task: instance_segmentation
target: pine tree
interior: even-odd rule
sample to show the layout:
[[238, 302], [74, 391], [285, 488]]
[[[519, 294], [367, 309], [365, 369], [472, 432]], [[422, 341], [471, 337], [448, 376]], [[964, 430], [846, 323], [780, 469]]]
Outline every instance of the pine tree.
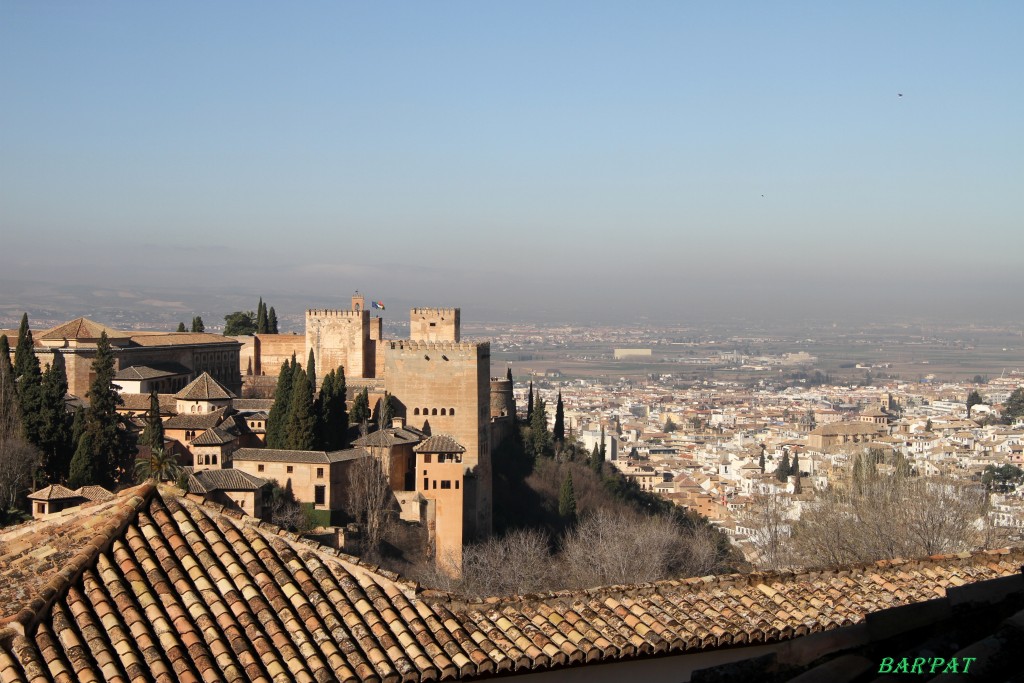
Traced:
[[89, 403], [84, 420], [84, 429], [71, 464], [69, 487], [76, 488], [84, 485], [95, 484], [111, 488], [124, 478], [124, 474], [131, 471], [123, 421], [117, 412], [117, 407], [123, 403], [113, 384], [114, 372], [114, 355], [107, 336], [104, 331], [97, 345], [96, 356], [92, 365], [94, 378], [87, 395]]
[[261, 297], [258, 302], [256, 325], [256, 334], [266, 334], [269, 330], [266, 307]]
[[62, 482], [67, 478], [74, 447], [72, 436], [72, 417], [67, 408], [66, 399], [68, 388], [64, 359], [62, 353], [54, 352], [53, 359], [43, 376], [42, 386], [40, 448], [44, 457], [44, 465], [48, 481], [52, 483]]
[[315, 359], [313, 349], [311, 348], [308, 355], [306, 370], [307, 379], [314, 393], [316, 391], [317, 383]]
[[150, 448], [151, 453], [164, 448], [164, 430], [160, 412], [158, 395], [155, 391], [150, 393], [150, 405], [145, 417], [145, 426], [139, 440], [140, 445], [144, 445]]
[[268, 314], [268, 328], [270, 334], [279, 334], [278, 326], [278, 322], [276, 314], [274, 307], [270, 307]]
[[191, 332], [196, 333], [205, 333], [205, 326], [201, 317], [202, 316], [195, 316], [192, 321]]
[[532, 380], [529, 384], [528, 400], [527, 407], [527, 414], [526, 418], [528, 423], [532, 423], [532, 419], [534, 410], [534, 398]]
[[569, 524], [574, 522], [577, 516], [576, 501], [571, 471], [566, 476], [561, 487], [559, 498], [559, 514], [563, 521]]
[[287, 428], [287, 444], [286, 448], [296, 450], [311, 450], [315, 447], [317, 432], [316, 417], [313, 410], [313, 402], [312, 393], [306, 373], [297, 365], [293, 374], [291, 402]]
[[286, 360], [281, 367], [275, 392], [275, 400], [268, 417], [266, 431], [266, 444], [268, 448], [277, 449], [285, 448], [287, 438], [286, 433], [291, 403], [294, 355], [291, 361]]
[[561, 444], [565, 439], [564, 416], [564, 406], [560, 390], [559, 389], [556, 405], [556, 409], [553, 430], [553, 437], [556, 443]]

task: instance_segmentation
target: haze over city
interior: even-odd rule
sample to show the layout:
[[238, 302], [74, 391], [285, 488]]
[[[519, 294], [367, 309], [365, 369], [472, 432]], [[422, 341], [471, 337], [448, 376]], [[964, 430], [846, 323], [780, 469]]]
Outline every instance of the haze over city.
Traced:
[[1019, 249], [1024, 107], [1019, 34], [1024, 14], [1020, 3], [694, 4], [683, 3], [305, 4], [301, 7], [238, 3], [153, 5], [6, 2], [0, 9], [0, 189], [1, 271], [6, 303], [23, 307], [32, 292], [40, 304], [97, 290], [112, 303], [191, 310], [219, 295], [336, 305], [356, 287], [399, 306], [423, 301], [459, 303], [473, 318], [537, 317], [575, 321], [708, 316], [928, 317], [1021, 321]]

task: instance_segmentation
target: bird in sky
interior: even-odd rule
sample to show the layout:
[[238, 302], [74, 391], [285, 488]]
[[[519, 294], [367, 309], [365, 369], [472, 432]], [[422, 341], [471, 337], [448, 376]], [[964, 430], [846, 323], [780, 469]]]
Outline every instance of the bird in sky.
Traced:
[[898, 93], [898, 97], [903, 97], [903, 93]]

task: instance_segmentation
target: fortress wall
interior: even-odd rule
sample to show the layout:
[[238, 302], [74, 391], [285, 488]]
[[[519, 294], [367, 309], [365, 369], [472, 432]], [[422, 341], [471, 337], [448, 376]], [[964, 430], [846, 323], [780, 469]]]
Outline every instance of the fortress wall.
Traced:
[[307, 356], [305, 336], [293, 334], [260, 334], [254, 336], [254, 362], [253, 371], [255, 375], [279, 376], [281, 366], [294, 355], [305, 366]]

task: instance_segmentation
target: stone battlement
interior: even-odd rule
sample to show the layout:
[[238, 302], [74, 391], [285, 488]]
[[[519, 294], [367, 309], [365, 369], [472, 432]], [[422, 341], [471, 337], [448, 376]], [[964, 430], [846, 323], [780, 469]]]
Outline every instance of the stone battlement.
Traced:
[[307, 309], [306, 314], [307, 317], [323, 317], [346, 318], [361, 318], [366, 311], [341, 310], [323, 309]]
[[454, 316], [459, 309], [456, 308], [420, 307], [411, 308], [410, 315], [431, 315]]
[[398, 340], [385, 342], [391, 350], [400, 351], [474, 351], [481, 349], [485, 349], [489, 350], [490, 342], [461, 342], [439, 341]]

